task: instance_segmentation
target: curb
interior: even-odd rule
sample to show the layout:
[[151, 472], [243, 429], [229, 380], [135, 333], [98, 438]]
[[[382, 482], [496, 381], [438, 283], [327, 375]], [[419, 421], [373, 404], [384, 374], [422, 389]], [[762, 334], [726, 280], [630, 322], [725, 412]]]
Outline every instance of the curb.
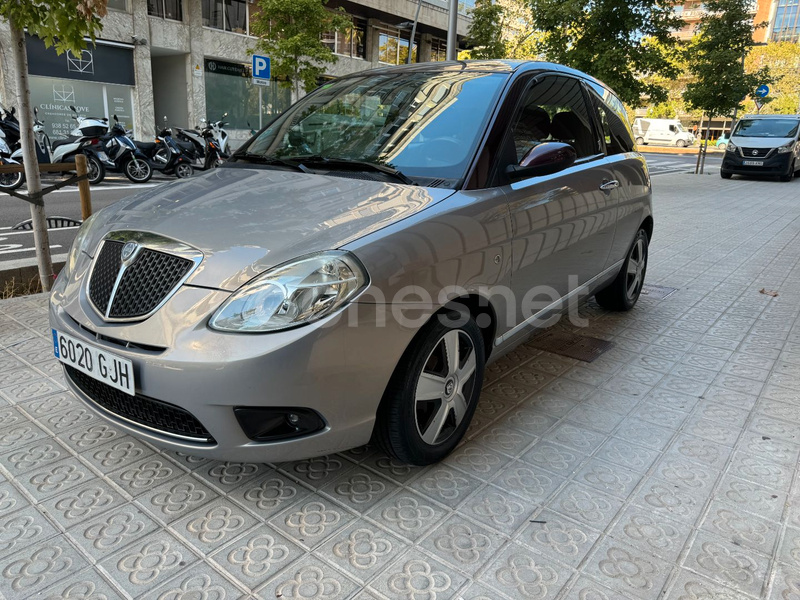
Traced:
[[[697, 155], [699, 151], [699, 147], [694, 146], [683, 148], [673, 147], [643, 146], [637, 146], [636, 150], [641, 153], [666, 154], [689, 155]], [[723, 152], [714, 146], [709, 145], [708, 154], [722, 154]]]
[[[7, 286], [24, 287], [34, 280], [38, 281], [38, 266], [35, 258], [3, 262], [0, 266], [0, 291], [5, 290]], [[68, 254], [52, 255], [53, 271], [57, 275], [63, 267]]]

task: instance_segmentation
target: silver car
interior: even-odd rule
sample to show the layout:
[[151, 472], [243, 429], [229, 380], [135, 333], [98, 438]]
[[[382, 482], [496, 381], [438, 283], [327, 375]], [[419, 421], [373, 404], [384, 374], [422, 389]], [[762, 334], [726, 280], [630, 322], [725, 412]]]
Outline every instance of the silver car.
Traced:
[[115, 426], [157, 445], [190, 454], [232, 461], [283, 462], [341, 451], [375, 440], [385, 451], [403, 462], [421, 465], [438, 461], [451, 452], [465, 433], [479, 400], [485, 367], [588, 294], [609, 310], [628, 310], [636, 303], [644, 280], [653, 225], [650, 181], [644, 159], [636, 151], [623, 105], [607, 86], [580, 72], [550, 63], [478, 61], [422, 64], [369, 71], [332, 81], [305, 97], [255, 135], [220, 168], [199, 177], [149, 189], [98, 212], [81, 227], [51, 295], [50, 313], [55, 356], [63, 362], [66, 380], [75, 394]]

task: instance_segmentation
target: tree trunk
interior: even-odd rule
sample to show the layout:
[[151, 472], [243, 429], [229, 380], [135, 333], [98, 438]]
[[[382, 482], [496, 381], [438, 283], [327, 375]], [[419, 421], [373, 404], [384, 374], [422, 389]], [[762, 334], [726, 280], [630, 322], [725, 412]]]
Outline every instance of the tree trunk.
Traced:
[[709, 116], [705, 133], [703, 149], [702, 160], [700, 167], [700, 173], [703, 174], [709, 139], [712, 116], [710, 114]]
[[[11, 22], [11, 30], [18, 95], [18, 102], [21, 144], [23, 152], [23, 158], [28, 194], [33, 196], [42, 190], [32, 125], [34, 117], [31, 107], [27, 57], [24, 32]], [[30, 204], [34, 241], [40, 279], [43, 291], [50, 291], [53, 280], [53, 271], [44, 206]]]

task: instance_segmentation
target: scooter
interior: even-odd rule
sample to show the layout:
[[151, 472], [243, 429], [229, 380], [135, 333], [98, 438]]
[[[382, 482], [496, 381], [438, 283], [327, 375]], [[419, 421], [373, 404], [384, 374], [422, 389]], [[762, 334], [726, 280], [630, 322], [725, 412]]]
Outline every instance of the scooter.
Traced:
[[[38, 119], [38, 109], [34, 106], [34, 125], [33, 130], [35, 142], [34, 146], [39, 164], [73, 163], [77, 154], [82, 153], [87, 156], [88, 176], [89, 184], [98, 184], [105, 178], [105, 165], [113, 166], [104, 152], [94, 147], [100, 137], [108, 130], [107, 119], [102, 118], [77, 116], [76, 108], [70, 107], [75, 113], [76, 127], [68, 138], [51, 142], [44, 128], [44, 122]], [[23, 158], [22, 147], [12, 153], [11, 158], [22, 164]]]
[[178, 178], [190, 177], [194, 171], [189, 158], [184, 154], [183, 150], [174, 139], [172, 131], [166, 124], [168, 117], [164, 116], [165, 126], [158, 134], [154, 142], [145, 142], [135, 141], [136, 147], [145, 154], [154, 168], [168, 175], [173, 174]]
[[[24, 173], [20, 172], [18, 173], [0, 173], [0, 190], [14, 190], [20, 187], [24, 180]], [[21, 164], [11, 158], [12, 153], [11, 149], [7, 143], [5, 134], [2, 128], [0, 128], [0, 165], [18, 165]]]
[[147, 156], [140, 150], [119, 121], [117, 115], [113, 115], [114, 124], [108, 133], [99, 137], [104, 150], [114, 165], [108, 168], [113, 171], [122, 172], [131, 181], [135, 183], [146, 183], [152, 176], [152, 168]]
[[15, 108], [8, 109], [0, 102], [0, 112], [2, 112], [0, 119], [0, 130], [4, 133], [6, 142], [12, 152], [20, 147], [20, 131], [19, 122], [15, 114]]
[[[228, 134], [222, 127], [226, 123], [221, 120], [208, 125], [204, 125], [200, 131], [174, 127], [177, 143], [190, 157], [195, 168], [206, 170], [217, 166], [222, 163], [224, 159], [228, 157], [227, 151], [228, 145]], [[228, 113], [223, 113], [222, 119], [226, 117]], [[205, 123], [204, 118], [201, 123]]]

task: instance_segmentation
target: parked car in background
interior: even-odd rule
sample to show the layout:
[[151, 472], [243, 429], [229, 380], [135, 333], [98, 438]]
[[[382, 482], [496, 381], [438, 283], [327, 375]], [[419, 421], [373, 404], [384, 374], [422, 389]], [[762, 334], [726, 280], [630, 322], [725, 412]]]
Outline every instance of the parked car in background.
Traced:
[[728, 136], [726, 134], [722, 134], [717, 140], [715, 144], [715, 146], [721, 150], [726, 150], [729, 140]]
[[64, 364], [66, 381], [75, 394], [117, 427], [167, 449], [230, 461], [281, 462], [337, 452], [375, 440], [390, 456], [419, 466], [438, 461], [454, 449], [466, 431], [478, 403], [485, 365], [505, 354], [577, 299], [593, 294], [609, 310], [628, 310], [636, 304], [644, 281], [653, 226], [650, 180], [644, 158], [637, 152], [622, 102], [601, 81], [564, 66], [539, 62], [461, 61], [426, 63], [361, 72], [325, 84], [271, 121], [218, 169], [134, 195], [96, 213], [81, 227], [51, 294], [50, 313], [55, 356]]
[[635, 118], [633, 125], [633, 130], [635, 137], [636, 145], [656, 144], [683, 147], [692, 145], [695, 140], [695, 136], [690, 132], [685, 129], [678, 119], [659, 119]]
[[729, 179], [733, 174], [750, 175], [777, 175], [781, 181], [790, 182], [800, 167], [800, 145], [798, 141], [800, 134], [800, 115], [746, 115], [736, 123], [726, 149], [721, 167], [720, 174], [723, 179]]

